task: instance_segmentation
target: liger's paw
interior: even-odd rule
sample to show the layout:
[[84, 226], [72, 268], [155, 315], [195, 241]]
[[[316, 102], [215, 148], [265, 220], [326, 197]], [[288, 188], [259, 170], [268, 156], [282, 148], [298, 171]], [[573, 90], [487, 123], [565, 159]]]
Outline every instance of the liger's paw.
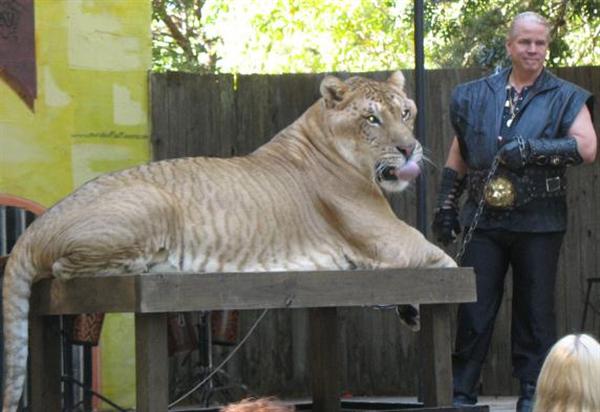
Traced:
[[420, 314], [418, 305], [407, 304], [405, 305], [398, 305], [396, 308], [396, 312], [401, 322], [408, 327], [414, 332], [420, 331]]
[[430, 257], [427, 267], [438, 268], [454, 268], [458, 266], [455, 260], [441, 250], [437, 250], [436, 253], [432, 254]]

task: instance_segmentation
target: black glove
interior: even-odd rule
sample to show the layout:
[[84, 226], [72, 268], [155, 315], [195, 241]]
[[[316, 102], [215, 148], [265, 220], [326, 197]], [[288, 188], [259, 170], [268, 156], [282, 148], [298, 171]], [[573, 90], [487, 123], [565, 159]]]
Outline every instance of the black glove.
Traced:
[[458, 202], [464, 188], [464, 178], [459, 178], [457, 172], [447, 167], [442, 171], [442, 179], [437, 201], [434, 217], [432, 225], [432, 230], [436, 240], [444, 245], [446, 245], [456, 240], [461, 231], [460, 224], [458, 218], [458, 211], [459, 209]]
[[436, 240], [445, 246], [455, 241], [461, 232], [461, 228], [459, 223], [457, 210], [451, 208], [449, 209], [438, 209], [435, 213], [432, 228]]
[[520, 135], [514, 139], [509, 141], [500, 148], [498, 154], [500, 158], [500, 162], [508, 168], [514, 171], [517, 171], [521, 169], [530, 162], [531, 147], [528, 140], [523, 139]]
[[544, 138], [528, 140], [523, 139], [520, 135], [515, 138], [501, 147], [499, 151], [500, 161], [508, 168], [514, 171], [518, 171], [528, 164], [534, 164], [542, 166], [549, 166], [560, 167], [579, 164], [583, 161], [577, 149], [577, 141], [571, 137], [567, 137], [555, 139], [548, 139]]

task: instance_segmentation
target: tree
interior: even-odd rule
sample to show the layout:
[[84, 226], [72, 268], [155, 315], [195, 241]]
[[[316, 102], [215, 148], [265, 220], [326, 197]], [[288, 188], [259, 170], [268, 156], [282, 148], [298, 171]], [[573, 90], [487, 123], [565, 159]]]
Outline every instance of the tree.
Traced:
[[412, 26], [402, 17], [406, 15], [403, 8], [411, 2], [397, 2], [385, 0], [275, 0], [271, 1], [259, 1], [231, 2], [227, 15], [223, 13], [217, 21], [223, 41], [222, 56], [222, 66], [224, 70], [244, 73], [255, 72], [268, 73], [291, 72], [356, 71], [379, 70], [383, 68], [404, 68], [412, 66]]
[[[268, 73], [390, 70], [413, 66], [413, 0], [154, 0], [153, 38], [155, 70], [185, 70], [199, 72]], [[600, 4], [598, 0], [432, 0], [425, 2], [426, 37], [425, 42], [426, 64], [427, 68], [456, 67], [493, 67], [506, 64], [504, 45], [506, 32], [511, 19], [516, 13], [526, 10], [534, 10], [547, 17], [552, 27], [553, 41], [550, 48], [548, 64], [554, 66], [600, 64]]]
[[506, 32], [514, 15], [527, 10], [536, 11], [548, 19], [551, 26], [551, 34], [552, 40], [549, 51], [548, 65], [553, 66], [585, 65], [600, 64], [599, 46], [600, 28], [600, 3], [596, 0], [535, 0], [525, 1], [503, 0], [462, 0], [460, 1], [445, 1], [427, 2], [426, 19], [428, 23], [427, 54], [442, 67], [486, 67], [490, 68], [507, 64], [504, 45]]
[[282, 72], [359, 71], [378, 70], [383, 67], [403, 68], [412, 66], [412, 26], [406, 18], [405, 7], [413, 4], [407, 0], [399, 2], [384, 0], [247, 0], [231, 2], [223, 0], [153, 0], [154, 9], [152, 26], [154, 71], [179, 70], [202, 72], [278, 73]]
[[206, 0], [153, 0], [152, 36], [153, 40], [153, 69], [157, 71], [174, 70], [209, 73], [217, 72], [217, 64], [218, 56], [215, 48], [218, 38], [210, 37], [204, 29], [207, 20], [203, 15], [203, 10]]

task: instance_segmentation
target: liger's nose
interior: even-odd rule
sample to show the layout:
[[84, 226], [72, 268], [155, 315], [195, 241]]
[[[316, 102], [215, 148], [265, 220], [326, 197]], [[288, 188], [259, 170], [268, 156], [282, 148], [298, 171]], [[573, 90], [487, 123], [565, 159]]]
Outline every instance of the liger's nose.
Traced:
[[415, 144], [410, 144], [408, 145], [396, 146], [397, 150], [403, 154], [406, 158], [409, 158], [412, 154], [415, 148]]

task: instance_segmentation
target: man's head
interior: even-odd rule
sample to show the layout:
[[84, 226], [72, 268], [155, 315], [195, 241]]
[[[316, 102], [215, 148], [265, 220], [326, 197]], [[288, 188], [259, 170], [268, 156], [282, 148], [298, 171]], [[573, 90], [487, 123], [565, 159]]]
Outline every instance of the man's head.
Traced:
[[545, 18], [534, 12], [525, 12], [516, 16], [512, 22], [506, 40], [506, 50], [508, 55], [511, 59], [514, 69], [524, 73], [537, 74], [542, 70], [550, 41], [550, 28], [549, 24]]

